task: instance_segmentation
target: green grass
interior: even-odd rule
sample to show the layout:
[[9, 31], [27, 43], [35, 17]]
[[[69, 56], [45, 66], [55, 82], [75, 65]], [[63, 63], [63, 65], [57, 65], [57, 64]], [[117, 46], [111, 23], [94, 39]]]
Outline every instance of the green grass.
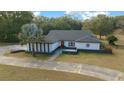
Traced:
[[5, 53], [4, 55], [6, 56], [20, 58], [34, 58], [38, 59], [43, 60], [47, 60], [50, 56], [51, 55], [45, 54], [37, 54], [35, 55], [37, 56], [33, 57], [31, 53], [23, 52], [19, 52], [15, 53]]
[[86, 64], [95, 65], [108, 68], [114, 69], [122, 71], [124, 71], [124, 49], [114, 49], [114, 54], [110, 55], [112, 54], [108, 54], [92, 53], [80, 52], [80, 53], [76, 55], [72, 55], [64, 54], [61, 55], [55, 60], [58, 61], [72, 62]]
[[0, 65], [0, 78], [1, 82], [3, 79], [4, 81], [7, 80], [21, 80], [26, 81], [24, 80], [29, 81], [33, 80], [31, 81], [42, 80], [55, 80], [53, 81], [62, 80], [86, 80], [84, 81], [88, 80], [93, 81], [102, 80], [100, 79], [88, 76], [76, 74], [61, 72], [57, 71], [45, 70], [30, 68], [19, 67], [6, 65]]

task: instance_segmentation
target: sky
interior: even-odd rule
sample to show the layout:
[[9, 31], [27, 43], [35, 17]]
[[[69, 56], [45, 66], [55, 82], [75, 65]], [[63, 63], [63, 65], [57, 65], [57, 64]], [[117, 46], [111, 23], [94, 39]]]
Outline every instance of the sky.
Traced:
[[35, 11], [37, 12], [33, 12], [35, 16], [42, 16], [51, 17], [49, 18], [53, 17], [56, 18], [54, 17], [59, 17], [63, 16], [68, 15], [75, 17], [79, 19], [88, 19], [92, 17], [97, 16], [99, 14], [104, 14], [110, 16], [117, 16], [124, 15], [124, 11]]

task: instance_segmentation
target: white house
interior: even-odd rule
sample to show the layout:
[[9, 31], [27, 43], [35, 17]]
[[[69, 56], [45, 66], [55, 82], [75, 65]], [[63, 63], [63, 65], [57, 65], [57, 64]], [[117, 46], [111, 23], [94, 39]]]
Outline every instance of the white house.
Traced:
[[[97, 39], [93, 33], [87, 31], [79, 30], [51, 30], [46, 37], [45, 36], [44, 42], [36, 42], [34, 45], [34, 51], [40, 53], [51, 53], [55, 51], [56, 49], [60, 48], [64, 49], [68, 49], [69, 51], [69, 49], [82, 50], [100, 50], [100, 44], [101, 42]], [[28, 43], [27, 45], [28, 47], [28, 51], [31, 52], [32, 50], [32, 43]]]

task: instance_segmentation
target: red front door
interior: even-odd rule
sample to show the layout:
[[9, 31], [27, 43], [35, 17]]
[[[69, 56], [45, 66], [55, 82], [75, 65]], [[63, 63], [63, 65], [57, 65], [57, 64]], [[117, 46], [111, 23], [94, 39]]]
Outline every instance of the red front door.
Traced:
[[64, 41], [61, 41], [61, 48], [64, 48]]

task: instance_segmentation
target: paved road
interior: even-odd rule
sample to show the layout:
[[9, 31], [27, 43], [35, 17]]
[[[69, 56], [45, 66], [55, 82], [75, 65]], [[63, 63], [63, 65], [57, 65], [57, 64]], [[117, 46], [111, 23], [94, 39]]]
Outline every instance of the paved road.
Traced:
[[[59, 71], [68, 72], [84, 75], [86, 75], [99, 78], [105, 80], [124, 80], [124, 73], [123, 73], [119, 71], [113, 70], [106, 68], [99, 67], [97, 66], [84, 64], [72, 63], [61, 62], [47, 61], [43, 61], [34, 59], [32, 60], [28, 59], [24, 59], [11, 57], [6, 57], [2, 55], [0, 57], [0, 64], [10, 65], [15, 66], [23, 67], [32, 68], [36, 68], [43, 69], [52, 70]], [[14, 47], [11, 47], [13, 46], [9, 47], [9, 49]], [[3, 51], [0, 47], [0, 52], [1, 50]], [[6, 50], [5, 46], [4, 49]]]

